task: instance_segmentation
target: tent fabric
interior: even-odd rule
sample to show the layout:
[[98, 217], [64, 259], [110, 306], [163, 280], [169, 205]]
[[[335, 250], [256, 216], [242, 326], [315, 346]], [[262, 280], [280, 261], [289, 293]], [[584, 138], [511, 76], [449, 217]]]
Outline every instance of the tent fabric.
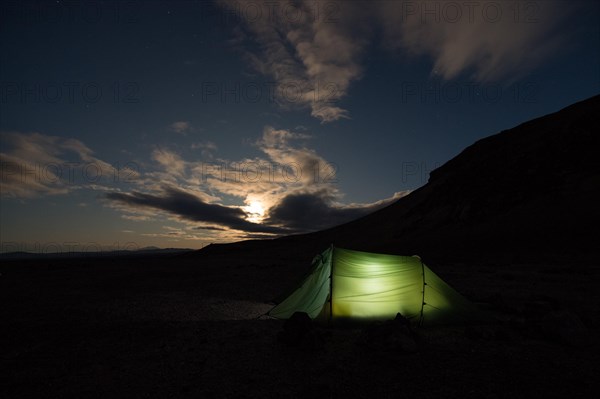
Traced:
[[286, 320], [296, 311], [306, 312], [313, 320], [328, 306], [331, 310], [330, 318], [335, 319], [364, 319], [381, 320], [394, 318], [399, 313], [422, 324], [433, 324], [463, 317], [473, 310], [473, 305], [453, 289], [434, 273], [417, 256], [400, 256], [370, 253], [337, 248], [332, 246], [314, 259], [311, 271], [294, 292], [269, 312], [270, 316]]
[[270, 311], [269, 315], [276, 318], [285, 319], [291, 317], [294, 312], [298, 311], [305, 312], [313, 319], [317, 317], [322, 310], [324, 304], [328, 301], [330, 289], [331, 261], [332, 250], [329, 249], [322, 254], [315, 257], [312, 263], [312, 271], [302, 282], [299, 287], [286, 299]]

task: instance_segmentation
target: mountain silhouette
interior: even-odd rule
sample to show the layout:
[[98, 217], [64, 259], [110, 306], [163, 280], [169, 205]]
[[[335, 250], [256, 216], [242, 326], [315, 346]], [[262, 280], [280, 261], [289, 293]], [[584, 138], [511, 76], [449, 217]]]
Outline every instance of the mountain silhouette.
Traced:
[[265, 251], [311, 257], [331, 244], [354, 249], [407, 255], [418, 254], [429, 258], [461, 260], [484, 259], [502, 261], [542, 261], [597, 258], [600, 219], [600, 96], [594, 96], [555, 113], [541, 117], [475, 142], [442, 166], [431, 172], [428, 183], [387, 207], [357, 220], [322, 231], [270, 240], [254, 240], [228, 244], [213, 244], [199, 251], [204, 254], [217, 254], [223, 251]]

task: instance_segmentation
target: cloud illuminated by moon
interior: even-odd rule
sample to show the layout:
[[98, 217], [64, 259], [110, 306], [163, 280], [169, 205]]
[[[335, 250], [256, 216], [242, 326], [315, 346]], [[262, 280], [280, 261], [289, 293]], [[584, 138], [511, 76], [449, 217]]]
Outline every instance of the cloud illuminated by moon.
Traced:
[[259, 201], [253, 201], [248, 205], [242, 208], [246, 212], [248, 221], [254, 223], [261, 223], [264, 218], [265, 210], [262, 203]]

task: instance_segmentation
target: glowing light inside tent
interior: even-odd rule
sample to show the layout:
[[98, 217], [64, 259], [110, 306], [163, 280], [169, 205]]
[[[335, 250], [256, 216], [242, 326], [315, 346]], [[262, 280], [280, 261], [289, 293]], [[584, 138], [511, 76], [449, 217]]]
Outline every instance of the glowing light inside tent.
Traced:
[[315, 259], [310, 273], [303, 281], [300, 287], [271, 311], [270, 316], [287, 319], [296, 311], [304, 311], [312, 318], [325, 313], [334, 319], [393, 319], [398, 312], [410, 319], [428, 324], [465, 317], [475, 311], [473, 306], [434, 273], [416, 257], [376, 254], [331, 247]]
[[416, 316], [420, 312], [421, 304], [419, 296], [414, 293], [422, 289], [422, 280], [420, 276], [420, 268], [416, 267], [408, 269], [400, 267], [398, 263], [398, 258], [380, 257], [376, 263], [367, 257], [363, 258], [361, 253], [349, 262], [342, 259], [336, 265], [334, 271], [333, 292], [334, 292], [332, 309], [334, 317], [363, 318], [393, 318], [399, 312], [408, 317]]

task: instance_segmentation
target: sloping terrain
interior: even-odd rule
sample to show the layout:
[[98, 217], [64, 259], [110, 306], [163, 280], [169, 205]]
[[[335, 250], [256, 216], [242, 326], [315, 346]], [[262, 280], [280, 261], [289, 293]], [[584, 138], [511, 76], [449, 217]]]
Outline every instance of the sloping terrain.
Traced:
[[352, 222], [319, 232], [277, 239], [210, 246], [199, 252], [206, 255], [229, 251], [274, 251], [313, 255], [332, 243], [340, 247], [400, 254], [417, 254], [436, 260], [452, 259], [469, 261], [480, 257], [505, 261], [519, 260], [538, 261], [597, 258], [600, 218], [600, 137], [600, 96], [596, 96], [554, 113], [525, 123], [514, 128], [478, 141], [441, 167], [433, 171], [427, 184], [386, 208]]
[[[209, 246], [200, 252], [160, 256], [8, 259], [0, 263], [0, 359], [2, 366], [0, 398], [98, 398], [115, 397], [266, 398], [527, 397], [592, 397], [598, 390], [597, 366], [599, 355], [600, 297], [596, 288], [600, 273], [597, 260], [598, 140], [599, 97], [594, 98], [478, 142], [433, 173], [428, 184], [391, 206], [359, 220], [318, 233], [272, 240]], [[362, 329], [315, 327], [314, 339], [296, 347], [285, 346], [277, 339], [284, 322], [259, 317], [272, 307], [268, 301], [295, 284], [313, 255], [330, 243], [353, 248], [400, 253], [421, 253], [440, 276], [468, 299], [485, 304], [496, 317], [494, 322], [417, 330], [417, 351], [408, 353], [378, 341], [365, 342]]]

